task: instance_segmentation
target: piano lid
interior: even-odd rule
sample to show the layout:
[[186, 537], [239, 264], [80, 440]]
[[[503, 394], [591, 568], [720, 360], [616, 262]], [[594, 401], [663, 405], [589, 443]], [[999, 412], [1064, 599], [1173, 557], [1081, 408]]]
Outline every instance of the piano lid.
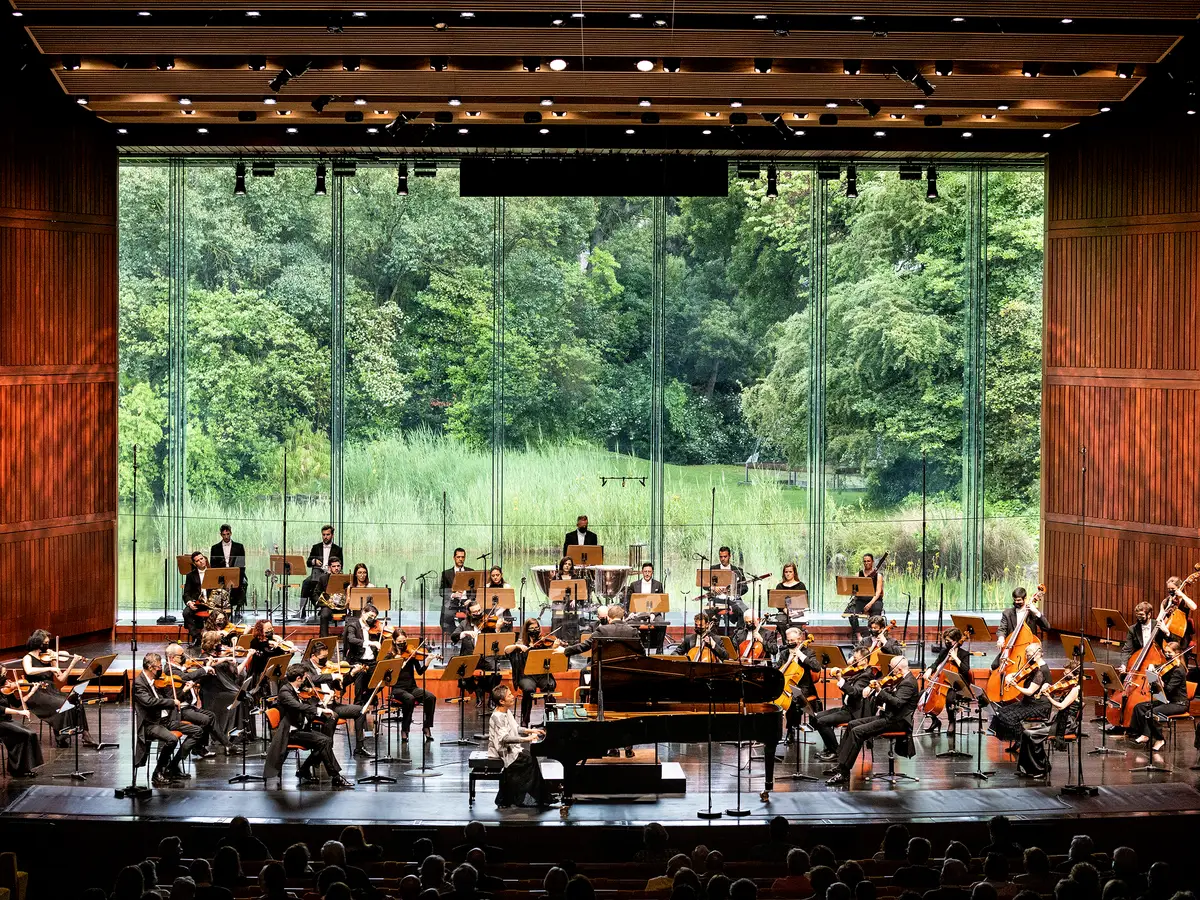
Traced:
[[600, 677], [605, 709], [671, 702], [707, 704], [710, 700], [718, 704], [736, 703], [742, 698], [747, 703], [773, 703], [784, 693], [785, 682], [783, 674], [773, 666], [750, 666], [732, 662], [698, 663], [681, 656], [665, 655], [645, 656], [629, 643], [598, 641], [593, 648], [593, 673], [596, 665], [596, 656], [600, 657]]

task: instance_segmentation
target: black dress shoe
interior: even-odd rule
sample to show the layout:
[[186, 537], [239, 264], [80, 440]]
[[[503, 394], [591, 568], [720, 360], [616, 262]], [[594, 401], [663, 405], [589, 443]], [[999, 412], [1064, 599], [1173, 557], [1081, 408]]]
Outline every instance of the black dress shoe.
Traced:
[[332, 778], [331, 786], [335, 789], [353, 789], [354, 783], [349, 781], [339, 774], [334, 774]]
[[201, 759], [207, 759], [214, 758], [218, 755], [214, 750], [207, 748], [204, 751], [194, 754], [195, 757]]
[[833, 751], [823, 751], [816, 754], [816, 759], [821, 762], [834, 762], [837, 758], [837, 753]]
[[824, 769], [821, 774], [827, 776], [833, 775], [839, 773], [840, 769], [835, 766]]
[[942, 727], [940, 719], [936, 718], [931, 718], [929, 723], [925, 728], [923, 733], [936, 733], [940, 732]]
[[360, 758], [373, 758], [373, 754], [367, 750], [362, 746], [358, 746], [353, 753], [354, 756]]
[[433, 742], [434, 739], [430, 728], [427, 727], [423, 729], [423, 740], [426, 742]]
[[192, 778], [190, 774], [175, 766], [167, 770], [169, 775], [172, 780], [184, 780]]
[[319, 779], [309, 770], [301, 769], [298, 773], [298, 781], [300, 785], [314, 785], [319, 783]]
[[159, 787], [171, 785], [171, 779], [165, 771], [155, 771], [152, 776], [152, 784]]
[[620, 751], [616, 749], [613, 749], [606, 752], [605, 755], [606, 758], [620, 758]]
[[836, 774], [829, 778], [826, 782], [827, 785], [832, 786], [844, 785], [849, 783], [849, 779], [847, 775], [839, 770]]
[[409, 743], [409, 732], [402, 732], [401, 739], [401, 743]]

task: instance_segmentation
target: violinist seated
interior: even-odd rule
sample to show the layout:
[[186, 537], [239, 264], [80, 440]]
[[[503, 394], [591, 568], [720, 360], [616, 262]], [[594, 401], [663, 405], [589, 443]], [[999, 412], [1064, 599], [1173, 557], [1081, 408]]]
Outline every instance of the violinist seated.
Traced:
[[704, 613], [697, 613], [694, 618], [694, 631], [675, 646], [672, 652], [676, 655], [686, 656], [695, 661], [714, 661], [710, 656], [716, 660], [724, 661], [728, 660], [728, 654], [722, 644], [712, 633], [713, 621]]
[[876, 615], [870, 617], [868, 621], [868, 642], [872, 650], [879, 650], [888, 655], [904, 655], [904, 647], [888, 633], [890, 627], [887, 620], [882, 616]]
[[327, 642], [319, 639], [314, 642], [312, 651], [302, 664], [307, 679], [303, 687], [328, 688], [328, 698], [324, 699], [319, 695], [312, 700], [333, 711], [335, 715], [322, 718], [319, 723], [323, 731], [333, 738], [338, 719], [353, 722], [355, 738], [354, 757], [371, 758], [372, 754], [363, 747], [367, 720], [361, 704], [341, 703], [340, 696], [344, 683], [350, 681], [359, 674], [353, 665], [344, 673], [337, 667], [330, 667], [330, 650]]
[[835, 727], [863, 717], [868, 711], [863, 693], [875, 676], [869, 661], [871, 654], [870, 644], [861, 640], [854, 648], [849, 665], [845, 670], [831, 669], [826, 674], [832, 678], [836, 678], [836, 683], [842, 694], [842, 706], [820, 711], [813, 719], [813, 723], [824, 744], [824, 751], [816, 756], [821, 762], [833, 762], [837, 757], [837, 740], [835, 734]]
[[208, 563], [207, 557], [200, 551], [191, 553], [192, 569], [186, 576], [183, 589], [184, 608], [183, 613], [183, 623], [189, 634], [192, 644], [197, 644], [205, 620], [211, 612], [207, 605], [208, 591], [201, 586]]
[[[933, 681], [945, 662], [946, 669], [956, 674], [969, 686], [972, 682], [969, 654], [963, 645], [963, 634], [958, 628], [950, 628], [943, 633], [941, 650], [935, 660], [924, 672], [924, 679], [927, 684]], [[956, 730], [956, 703], [959, 698], [957, 690], [949, 689], [945, 697], [945, 708], [948, 720], [947, 735], [954, 735]], [[929, 715], [925, 733], [937, 732], [941, 730], [941, 720], [935, 715]]]
[[[820, 660], [806, 649], [812, 640], [800, 627], [790, 627], [785, 633], [786, 643], [779, 656], [777, 667], [784, 672], [791, 698], [791, 702], [787, 709], [785, 720], [788, 729], [798, 727], [805, 712], [816, 713], [821, 708], [812, 674], [822, 669]], [[793, 663], [799, 667], [799, 674], [789, 677], [788, 672]]]
[[368, 685], [378, 659], [381, 648], [382, 630], [378, 623], [378, 609], [371, 603], [366, 603], [363, 608], [360, 616], [349, 616], [344, 620], [342, 638], [342, 658], [358, 669], [357, 673], [352, 680], [355, 700], [365, 701], [368, 693]]
[[1072, 661], [1064, 670], [1062, 678], [1054, 684], [1045, 684], [1042, 694], [1050, 704], [1050, 720], [1043, 725], [1025, 728], [1021, 735], [1017, 765], [1017, 774], [1028, 777], [1042, 777], [1051, 770], [1051, 759], [1046, 747], [1047, 741], [1052, 739], [1056, 749], [1066, 749], [1065, 735], [1078, 733], [1079, 721], [1079, 693], [1078, 662]]
[[[1000, 624], [997, 629], [997, 649], [1002, 652], [1009, 635], [1017, 630], [1018, 616], [1022, 609], [1026, 610], [1025, 624], [1032, 629], [1049, 630], [1051, 626], [1038, 609], [1035, 597], [1029, 599], [1025, 588], [1018, 587], [1012, 591], [1012, 606], [1002, 611]], [[999, 668], [1002, 654], [998, 652], [991, 665], [992, 670]]]
[[[180, 766], [201, 739], [203, 732], [200, 727], [183, 721], [180, 714], [182, 703], [173, 692], [172, 683], [163, 673], [163, 659], [159, 653], [149, 653], [144, 656], [141, 673], [133, 680], [132, 699], [137, 719], [137, 740], [133, 765], [138, 768], [147, 762], [151, 741], [159, 741], [159, 752], [151, 781], [157, 786], [174, 784], [191, 777]], [[180, 732], [182, 736], [177, 746], [174, 731]]]
[[317, 581], [313, 594], [318, 611], [319, 637], [329, 636], [330, 627], [334, 622], [335, 613], [344, 615], [347, 608], [347, 602], [343, 593], [336, 593], [332, 597], [328, 595], [327, 590], [331, 578], [342, 574], [342, 561], [335, 557], [330, 559], [327, 572], [316, 570], [313, 574]]
[[[437, 700], [434, 694], [417, 685], [416, 677], [423, 674], [426, 670], [428, 659], [427, 650], [421, 645], [412, 651], [404, 653], [402, 657], [407, 659], [392, 690], [392, 697], [400, 702], [402, 713], [402, 742], [408, 742], [416, 704], [421, 703], [423, 714], [423, 738], [425, 742], [433, 742], [432, 731]], [[392, 633], [394, 645], [400, 647], [404, 646], [408, 636], [397, 626]]]
[[553, 636], [542, 637], [540, 622], [535, 617], [526, 619], [522, 627], [518, 641], [510, 646], [508, 652], [512, 668], [513, 681], [522, 692], [520, 725], [529, 728], [535, 692], [544, 693], [547, 713], [555, 706], [555, 698], [551, 695], [558, 685], [552, 673], [527, 673], [525, 669], [529, 651], [556, 648], [563, 643]]
[[11, 675], [6, 671], [0, 702], [0, 739], [7, 753], [7, 771], [12, 778], [26, 778], [37, 777], [36, 769], [43, 765], [43, 755], [38, 733], [27, 726], [32, 717], [28, 704], [33, 687], [29, 682], [18, 681], [15, 670]]
[[863, 746], [868, 740], [887, 732], [902, 731], [911, 733], [912, 721], [917, 707], [919, 692], [917, 681], [910, 670], [909, 661], [903, 656], [896, 656], [891, 660], [889, 673], [886, 678], [869, 683], [862, 693], [864, 701], [875, 700], [879, 711], [874, 715], [850, 720], [838, 748], [836, 771], [827, 782], [830, 786], [849, 784], [850, 773]]
[[180, 683], [175, 686], [175, 694], [181, 702], [179, 714], [182, 721], [200, 728], [201, 733], [194, 755], [200, 758], [212, 758], [217, 754], [208, 747], [209, 740], [213, 738], [222, 746], [227, 756], [233, 755], [233, 747], [226, 734], [214, 728], [216, 718], [213, 711], [202, 708], [202, 700], [198, 684], [206, 677], [214, 674], [214, 669], [209, 665], [194, 661], [189, 664], [185, 659], [182, 645], [173, 642], [167, 645], [164, 652], [164, 675], [178, 677]]
[[69, 746], [70, 740], [63, 732], [76, 728], [82, 729], [83, 744], [96, 747], [96, 741], [91, 737], [84, 707], [77, 703], [61, 713], [64, 698], [59, 689], [67, 686], [72, 666], [83, 657], [65, 652], [58, 653], [51, 649], [50, 633], [44, 629], [36, 629], [26, 643], [26, 652], [22, 659], [22, 669], [25, 679], [38, 688], [27, 701], [27, 706], [38, 719], [48, 723], [57, 747], [62, 748]]
[[1148, 667], [1149, 687], [1154, 694], [1158, 692], [1160, 679], [1162, 692], [1167, 702], [1143, 701], [1134, 706], [1128, 737], [1135, 744], [1142, 745], [1153, 739], [1152, 750], [1157, 752], [1163, 748], [1165, 741], [1157, 717], [1167, 717], [1187, 712], [1190, 706], [1185, 666], [1181, 657], [1183, 648], [1180, 642], [1172, 640], [1166, 642], [1163, 649], [1168, 661], [1159, 667], [1152, 665]]
[[302, 699], [299, 692], [305, 681], [305, 666], [294, 663], [288, 666], [279, 688], [277, 704], [280, 714], [280, 722], [273, 735], [266, 757], [263, 776], [268, 782], [279, 778], [290, 744], [309, 749], [310, 753], [298, 770], [300, 785], [313, 784], [318, 780], [314, 767], [322, 764], [331, 777], [333, 788], [348, 788], [354, 785], [341, 776], [341, 767], [333, 751], [333, 739], [319, 727], [313, 727], [318, 719], [325, 717], [336, 719], [336, 713], [330, 709]]
[[[1125, 640], [1120, 649], [1123, 654], [1131, 655], [1141, 650], [1153, 641], [1161, 646], [1164, 635], [1156, 626], [1153, 613], [1153, 607], [1149, 602], [1143, 601], [1137, 604], [1134, 609], [1135, 621], [1130, 627]], [[1121, 674], [1125, 674], [1125, 665], [1123, 664], [1117, 669]]]
[[[485, 617], [481, 604], [473, 600], [467, 607], [466, 616], [459, 628], [451, 636], [451, 641], [459, 645], [459, 655], [468, 656], [477, 652], [480, 635], [486, 632], [494, 632], [497, 624], [496, 617]], [[476, 672], [471, 677], [460, 679], [460, 688], [466, 693], [475, 693], [476, 707], [481, 707], [494, 687], [501, 683], [498, 658], [494, 656], [481, 656]]]
[[765, 629], [765, 619], [748, 612], [745, 619], [745, 623], [738, 633], [736, 642], [739, 658], [744, 660], [767, 659], [774, 660], [779, 652], [778, 632], [776, 628]]
[[[244, 657], [240, 662], [222, 641], [222, 632], [217, 630], [203, 632], [201, 639], [201, 652], [207, 660], [206, 672], [200, 679], [198, 685], [202, 707], [213, 715], [213, 734], [225, 736], [227, 743], [229, 734], [236, 729], [249, 726], [254, 720], [247, 697], [241, 689], [251, 656]], [[234, 754], [232, 743], [228, 743], [225, 752], [227, 756]]]
[[1027, 665], [1019, 671], [1008, 674], [1005, 678], [1007, 684], [1015, 688], [1021, 695], [1019, 699], [996, 709], [990, 722], [989, 733], [1006, 740], [1015, 742], [1021, 737], [1025, 721], [1035, 718], [1047, 718], [1052, 708], [1042, 689], [1043, 685], [1054, 683], [1049, 668], [1043, 659], [1041, 643], [1035, 641], [1026, 646]]

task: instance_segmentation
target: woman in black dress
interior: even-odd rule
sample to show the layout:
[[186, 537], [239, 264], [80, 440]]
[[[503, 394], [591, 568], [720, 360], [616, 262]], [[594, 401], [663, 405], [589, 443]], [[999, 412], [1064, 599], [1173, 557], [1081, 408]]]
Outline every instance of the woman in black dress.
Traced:
[[72, 655], [65, 669], [61, 668], [59, 662], [51, 646], [50, 633], [42, 628], [32, 634], [27, 642], [27, 650], [22, 662], [25, 678], [32, 685], [37, 684], [38, 688], [27, 701], [28, 708], [38, 718], [49, 723], [57, 746], [63, 748], [70, 744], [69, 738], [59, 733], [77, 727], [81, 728], [83, 741], [88, 747], [97, 744], [90, 734], [84, 708], [76, 704], [63, 712], [59, 712], [67, 697], [58, 690], [67, 684], [70, 667], [82, 657]]
[[1078, 733], [1080, 708], [1078, 703], [1080, 687], [1075, 675], [1079, 665], [1073, 661], [1064, 671], [1063, 676], [1055, 685], [1045, 684], [1043, 693], [1051, 706], [1050, 720], [1043, 725], [1025, 729], [1021, 735], [1016, 774], [1029, 777], [1043, 777], [1051, 771], [1052, 762], [1047, 745], [1052, 738], [1056, 750], [1065, 748], [1064, 735]]
[[[527, 728], [530, 723], [535, 691], [543, 693], [547, 715], [555, 707], [555, 699], [552, 695], [558, 685], [552, 673], [544, 672], [526, 673], [526, 664], [530, 650], [541, 641], [541, 626], [539, 620], [531, 617], [524, 622], [518, 641], [511, 645], [507, 651], [512, 669], [513, 684], [521, 689], [521, 704], [520, 725]], [[556, 638], [548, 638], [547, 650], [563, 643]]]
[[989, 731], [996, 736], [1015, 743], [1022, 736], [1025, 721], [1032, 718], [1048, 718], [1052, 708], [1050, 701], [1042, 695], [1043, 685], [1052, 684], [1050, 670], [1043, 660], [1040, 642], [1027, 644], [1025, 674], [1018, 679], [1019, 671], [1005, 677], [1021, 694], [1021, 698], [1003, 706], [993, 714]]
[[27, 706], [33, 685], [23, 688], [18, 684], [15, 671], [11, 677], [5, 672], [4, 692], [0, 697], [0, 740], [6, 748], [8, 760], [7, 767], [11, 777], [36, 777], [35, 769], [43, 764], [43, 757], [38, 734], [24, 724], [30, 720], [31, 714]]
[[[972, 683], [968, 653], [963, 646], [963, 634], [958, 628], [949, 628], [942, 634], [942, 647], [940, 653], [924, 673], [925, 681], [929, 682], [948, 657], [947, 670], [959, 675], [968, 686]], [[945, 707], [948, 719], [947, 735], [954, 735], [956, 728], [956, 704], [959, 698], [957, 690], [951, 689], [946, 692]], [[941, 731], [941, 724], [937, 715], [931, 715], [925, 729], [926, 733]]]

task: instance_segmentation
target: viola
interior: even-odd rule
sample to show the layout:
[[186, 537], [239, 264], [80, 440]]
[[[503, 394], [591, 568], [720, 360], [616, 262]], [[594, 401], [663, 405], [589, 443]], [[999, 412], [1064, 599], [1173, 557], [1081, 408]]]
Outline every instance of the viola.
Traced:
[[154, 687], [157, 689], [170, 689], [176, 691], [183, 689], [185, 687], [185, 683], [182, 677], [173, 673], [164, 672], [157, 676], [154, 681]]
[[895, 672], [872, 681], [869, 686], [874, 692], [898, 683], [903, 679], [904, 675], [899, 672]]
[[562, 643], [558, 638], [552, 635], [541, 637], [529, 647], [530, 651], [548, 649], [554, 648]]

